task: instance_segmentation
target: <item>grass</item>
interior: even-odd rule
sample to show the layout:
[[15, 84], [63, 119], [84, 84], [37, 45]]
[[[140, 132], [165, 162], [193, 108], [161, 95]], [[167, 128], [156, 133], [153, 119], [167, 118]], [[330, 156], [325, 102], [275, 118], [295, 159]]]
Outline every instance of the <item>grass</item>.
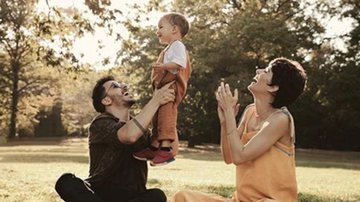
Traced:
[[[54, 189], [55, 180], [64, 172], [71, 172], [82, 178], [86, 178], [88, 174], [88, 148], [86, 139], [69, 139], [64, 141], [56, 140], [16, 142], [0, 147], [0, 201], [5, 202], [26, 201], [53, 202], [62, 201], [57, 195]], [[331, 202], [360, 201], [360, 153], [352, 152], [338, 152], [297, 150], [297, 177], [299, 190], [298, 201]], [[189, 189], [218, 194], [228, 198], [234, 192], [235, 176], [235, 166], [224, 164], [218, 147], [213, 145], [207, 145], [191, 149], [182, 148], [175, 162], [161, 167], [149, 167], [149, 174], [148, 187], [158, 187], [164, 190], [169, 197], [178, 190]]]

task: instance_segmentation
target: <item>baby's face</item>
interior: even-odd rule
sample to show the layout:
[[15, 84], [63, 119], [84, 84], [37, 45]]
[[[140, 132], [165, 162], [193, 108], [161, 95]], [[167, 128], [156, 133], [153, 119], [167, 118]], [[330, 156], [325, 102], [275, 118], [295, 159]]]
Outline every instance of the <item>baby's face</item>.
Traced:
[[171, 42], [171, 38], [173, 34], [175, 26], [170, 23], [167, 18], [161, 18], [158, 24], [158, 29], [156, 33], [159, 38], [160, 42], [160, 43], [165, 44], [169, 44]]

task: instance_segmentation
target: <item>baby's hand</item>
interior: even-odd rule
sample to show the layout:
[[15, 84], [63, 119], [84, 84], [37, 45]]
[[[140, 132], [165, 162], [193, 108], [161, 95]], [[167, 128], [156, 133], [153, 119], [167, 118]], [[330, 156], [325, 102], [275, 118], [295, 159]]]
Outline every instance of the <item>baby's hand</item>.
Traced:
[[152, 66], [152, 68], [163, 68], [163, 63], [154, 63]]

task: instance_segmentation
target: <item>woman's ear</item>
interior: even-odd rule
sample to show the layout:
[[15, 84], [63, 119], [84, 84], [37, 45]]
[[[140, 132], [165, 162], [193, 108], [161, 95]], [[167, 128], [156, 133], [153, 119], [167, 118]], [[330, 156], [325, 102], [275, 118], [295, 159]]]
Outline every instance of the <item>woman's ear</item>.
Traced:
[[279, 90], [279, 86], [275, 85], [271, 86], [269, 86], [268, 91], [273, 94], [274, 93], [275, 93]]
[[101, 100], [101, 103], [105, 106], [107, 106], [111, 104], [112, 102], [111, 98], [110, 98], [107, 96]]

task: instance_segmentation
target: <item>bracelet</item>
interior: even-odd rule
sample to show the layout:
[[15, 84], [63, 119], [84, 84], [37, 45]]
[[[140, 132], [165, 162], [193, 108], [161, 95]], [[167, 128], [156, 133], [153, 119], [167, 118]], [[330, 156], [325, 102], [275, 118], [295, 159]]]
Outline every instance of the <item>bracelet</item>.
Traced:
[[147, 130], [140, 124], [136, 118], [132, 118], [133, 121], [138, 128], [144, 133], [146, 133]]
[[237, 128], [236, 128], [232, 130], [228, 133], [227, 134], [227, 135], [231, 135], [233, 132], [237, 130]]

